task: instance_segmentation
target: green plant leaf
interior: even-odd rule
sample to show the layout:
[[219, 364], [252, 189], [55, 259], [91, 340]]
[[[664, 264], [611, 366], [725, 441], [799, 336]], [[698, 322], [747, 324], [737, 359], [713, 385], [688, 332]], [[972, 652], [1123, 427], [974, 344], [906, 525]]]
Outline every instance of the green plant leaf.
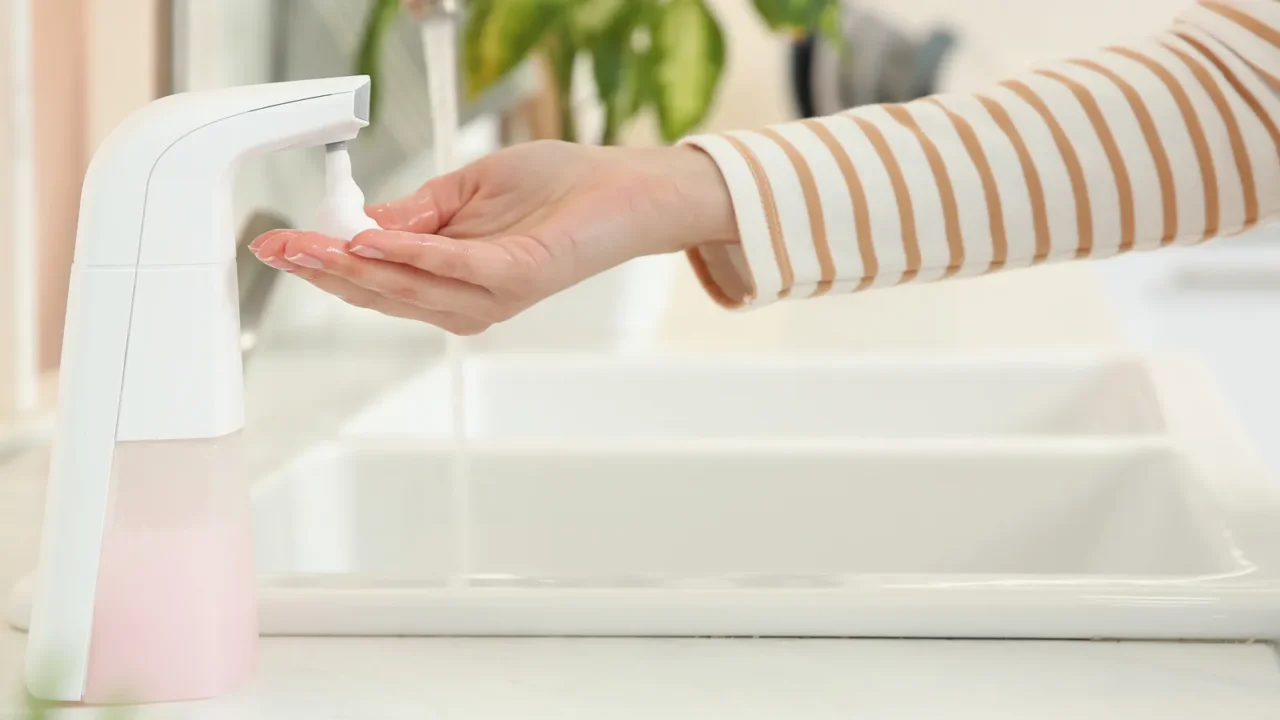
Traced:
[[600, 36], [592, 48], [594, 74], [598, 95], [605, 109], [606, 119], [602, 144], [614, 144], [617, 134], [626, 123], [634, 117], [647, 101], [652, 63], [649, 48], [637, 49], [635, 35], [641, 31], [648, 31], [640, 5], [635, 5], [618, 18], [606, 34]]
[[372, 124], [377, 115], [381, 71], [382, 51], [386, 37], [392, 27], [400, 9], [400, 0], [375, 0], [369, 11], [356, 58], [355, 75], [366, 75], [371, 78], [370, 95], [370, 123]]
[[703, 121], [710, 110], [725, 65], [725, 45], [723, 33], [716, 19], [703, 0], [672, 0], [660, 8], [652, 29], [652, 52], [654, 56], [653, 92], [663, 138], [671, 142], [679, 139]]
[[774, 30], [780, 30], [785, 29], [788, 25], [786, 18], [787, 17], [785, 7], [787, 0], [753, 0], [755, 7], [762, 18], [769, 27]]
[[595, 45], [604, 35], [609, 34], [634, 14], [640, 4], [634, 0], [573, 0], [569, 13], [570, 29], [574, 37], [575, 44], [580, 47], [589, 47]]
[[809, 7], [805, 9], [802, 28], [810, 33], [833, 34], [840, 34], [841, 3], [837, 0], [809, 0]]
[[570, 0], [480, 0], [469, 5], [467, 23], [464, 34], [466, 73], [468, 93], [473, 97], [483, 92], [527, 58], [553, 24], [562, 19]]
[[755, 7], [767, 25], [774, 30], [796, 30], [817, 31], [822, 28], [825, 16], [832, 7], [838, 12], [839, 0], [753, 0]]
[[816, 29], [811, 26], [810, 30], [819, 33], [832, 45], [843, 50], [846, 40], [841, 23], [841, 8], [838, 2], [830, 2], [821, 12], [817, 19]]

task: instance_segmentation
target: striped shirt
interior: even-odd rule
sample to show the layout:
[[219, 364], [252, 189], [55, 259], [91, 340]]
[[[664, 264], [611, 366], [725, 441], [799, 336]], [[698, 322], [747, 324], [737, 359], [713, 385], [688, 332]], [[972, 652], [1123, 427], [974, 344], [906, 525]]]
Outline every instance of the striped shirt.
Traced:
[[1068, 259], [1102, 258], [1129, 251], [1191, 244], [1241, 231], [1280, 216], [1280, 3], [1273, 0], [1203, 0], [1180, 15], [1172, 27], [1146, 41], [1039, 68], [977, 94], [940, 95], [901, 105], [868, 106], [832, 116], [782, 124], [759, 130], [695, 136], [684, 141], [709, 153], [721, 170], [731, 192], [741, 243], [697, 248], [689, 254], [703, 286], [724, 306], [739, 307], [922, 281], [968, 276]]

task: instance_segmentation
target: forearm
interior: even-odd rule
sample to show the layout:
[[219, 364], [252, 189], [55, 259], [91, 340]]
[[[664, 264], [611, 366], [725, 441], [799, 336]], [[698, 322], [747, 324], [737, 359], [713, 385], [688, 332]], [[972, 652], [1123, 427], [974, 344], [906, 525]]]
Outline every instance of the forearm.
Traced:
[[899, 106], [877, 106], [757, 131], [695, 137], [687, 141], [712, 157], [728, 185], [740, 244], [696, 247], [689, 253], [707, 289], [727, 306], [762, 305], [783, 298], [802, 298], [916, 281], [959, 277], [1065, 259], [1101, 258], [1132, 250], [1186, 244], [1239, 231], [1280, 213], [1280, 4], [1269, 0], [1238, 1], [1230, 4], [1202, 4], [1187, 11], [1175, 27], [1148, 41], [1049, 66], [999, 84], [980, 94], [939, 96]]

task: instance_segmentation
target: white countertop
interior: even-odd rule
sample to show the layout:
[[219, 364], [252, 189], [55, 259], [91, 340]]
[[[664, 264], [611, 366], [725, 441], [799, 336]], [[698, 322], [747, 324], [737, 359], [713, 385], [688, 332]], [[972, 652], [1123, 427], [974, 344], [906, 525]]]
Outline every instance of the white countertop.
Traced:
[[[250, 686], [233, 695], [207, 702], [147, 707], [138, 718], [388, 719], [405, 718], [736, 718], [1098, 718], [1280, 718], [1280, 660], [1268, 645], [1019, 641], [614, 639], [272, 638], [262, 640], [259, 670]], [[257, 449], [258, 467], [270, 466], [297, 445], [322, 436], [373, 391], [406, 376], [438, 348], [438, 341], [413, 334], [388, 346], [369, 340], [261, 351], [248, 368], [249, 432], [269, 429], [272, 442]], [[7, 589], [34, 565], [47, 453], [38, 449], [0, 469], [0, 587]], [[0, 627], [0, 718], [22, 717], [21, 664], [25, 635]], [[670, 346], [690, 337], [690, 313], [684, 313]], [[99, 717], [95, 709], [69, 708], [54, 717]]]
[[[1044, 718], [1230, 718], [1236, 720], [1275, 718], [1280, 710], [1280, 681], [1268, 650], [1260, 646], [912, 641], [737, 640], [400, 639], [295, 639], [264, 639], [259, 672], [251, 686], [234, 695], [207, 702], [149, 707], [138, 719], [260, 718], [264, 720], [421, 720], [425, 718], [550, 718], [777, 719]], [[79, 718], [99, 716], [93, 710], [72, 710], [58, 717]], [[15, 638], [6, 638], [5, 663], [17, 655]]]

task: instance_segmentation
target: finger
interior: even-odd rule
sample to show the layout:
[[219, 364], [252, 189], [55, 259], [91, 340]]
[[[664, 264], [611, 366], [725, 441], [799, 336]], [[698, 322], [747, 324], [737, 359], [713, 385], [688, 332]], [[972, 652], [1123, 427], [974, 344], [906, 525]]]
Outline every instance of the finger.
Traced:
[[465, 203], [465, 176], [462, 170], [431, 179], [411, 195], [385, 203], [373, 205], [366, 208], [366, 213], [384, 229], [423, 233], [435, 233], [448, 224]]
[[297, 230], [274, 230], [263, 234], [250, 243], [249, 248], [261, 262], [276, 269], [287, 271], [296, 269], [296, 265], [285, 260], [283, 256], [283, 249], [288, 238], [297, 235]]
[[266, 242], [283, 233], [293, 232], [289, 229], [274, 229], [261, 234], [250, 243], [248, 248], [256, 253], [259, 248]]
[[433, 325], [453, 334], [469, 336], [476, 335], [489, 328], [491, 323], [454, 313], [431, 310], [414, 305], [389, 299], [374, 291], [361, 287], [334, 275], [319, 270], [300, 268], [295, 274], [319, 289], [332, 295], [355, 307], [371, 310], [387, 316], [423, 322]]
[[288, 240], [284, 253], [286, 260], [304, 267], [324, 271], [394, 300], [414, 304], [427, 309], [450, 312], [492, 321], [499, 321], [510, 317], [498, 307], [496, 296], [485, 288], [450, 278], [434, 276], [411, 266], [363, 258], [348, 253], [341, 241], [313, 233], [302, 233]]
[[360, 233], [348, 245], [349, 252], [362, 257], [409, 265], [432, 274], [492, 289], [515, 287], [520, 280], [535, 276], [539, 264], [535, 251], [516, 255], [503, 243], [469, 240], [461, 240], [435, 235], [373, 230]]

